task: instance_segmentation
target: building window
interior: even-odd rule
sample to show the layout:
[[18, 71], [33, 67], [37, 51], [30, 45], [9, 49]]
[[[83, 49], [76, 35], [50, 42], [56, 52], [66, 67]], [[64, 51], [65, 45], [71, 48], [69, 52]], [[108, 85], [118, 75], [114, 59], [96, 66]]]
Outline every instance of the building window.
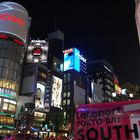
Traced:
[[63, 106], [66, 105], [66, 100], [63, 100]]
[[70, 82], [71, 77], [71, 73], [68, 73], [68, 82]]
[[70, 105], [70, 99], [67, 100], [67, 105]]
[[65, 99], [67, 95], [66, 92], [64, 92], [63, 96]]
[[0, 58], [0, 65], [2, 68], [3, 64], [3, 60], [4, 59]]
[[67, 92], [67, 96], [69, 99], [70, 95], [70, 92]]
[[70, 90], [70, 84], [68, 84], [68, 90]]
[[64, 83], [66, 83], [66, 74], [64, 74]]

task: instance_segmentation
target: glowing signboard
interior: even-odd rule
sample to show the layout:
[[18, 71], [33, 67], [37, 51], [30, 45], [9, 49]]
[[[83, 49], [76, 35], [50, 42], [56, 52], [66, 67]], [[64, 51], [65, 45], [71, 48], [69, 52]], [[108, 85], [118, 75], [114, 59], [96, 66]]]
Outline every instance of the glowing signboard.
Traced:
[[35, 95], [35, 108], [38, 109], [44, 109], [44, 104], [45, 90], [45, 86], [43, 84], [39, 83], [37, 83], [37, 87]]
[[16, 23], [22, 27], [25, 25], [25, 21], [20, 18], [19, 18], [16, 16], [8, 14], [0, 14], [0, 20], [7, 20], [5, 21], [10, 20], [8, 21]]
[[27, 58], [27, 62], [30, 63], [40, 63], [47, 62], [48, 54], [48, 43], [44, 40], [32, 40], [29, 46], [28, 47]]
[[60, 108], [61, 106], [61, 101], [62, 87], [62, 79], [59, 78], [55, 76], [53, 76], [52, 92], [51, 106], [52, 106]]
[[14, 2], [1, 2], [0, 5], [0, 32], [2, 33], [11, 35], [20, 39], [24, 42], [24, 46], [26, 44], [28, 33], [29, 27], [30, 22], [28, 12], [24, 7]]

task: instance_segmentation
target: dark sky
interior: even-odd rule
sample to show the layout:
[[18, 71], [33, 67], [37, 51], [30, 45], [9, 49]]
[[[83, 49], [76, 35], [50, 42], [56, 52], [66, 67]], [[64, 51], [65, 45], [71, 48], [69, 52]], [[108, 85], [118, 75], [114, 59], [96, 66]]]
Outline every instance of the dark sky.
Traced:
[[105, 59], [114, 67], [114, 71], [118, 76], [120, 82], [130, 82], [136, 84], [140, 84], [140, 54], [139, 45], [136, 26], [135, 21], [135, 0], [24, 0], [18, 1], [20, 0], [14, 2], [17, 2], [21, 4], [28, 10], [30, 17], [32, 17], [30, 32], [30, 37], [34, 39], [45, 39], [48, 33], [52, 31], [55, 25], [64, 33], [65, 37], [65, 48], [77, 47], [87, 57], [88, 61], [101, 59]]

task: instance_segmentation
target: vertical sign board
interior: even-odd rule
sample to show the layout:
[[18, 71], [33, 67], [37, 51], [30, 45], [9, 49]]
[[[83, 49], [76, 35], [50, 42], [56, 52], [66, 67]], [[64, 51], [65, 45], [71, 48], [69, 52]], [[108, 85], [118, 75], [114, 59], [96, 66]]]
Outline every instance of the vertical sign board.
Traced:
[[79, 72], [80, 72], [80, 57], [79, 59], [80, 51], [78, 49], [74, 48], [74, 69]]
[[74, 130], [75, 136], [75, 140], [140, 140], [140, 100], [134, 100], [130, 101], [116, 102], [108, 103], [88, 104], [84, 105], [80, 105], [77, 109], [75, 117], [75, 132]]
[[35, 95], [35, 109], [44, 109], [44, 105], [45, 91], [45, 85], [41, 84], [42, 83], [37, 83], [37, 86], [35, 87], [37, 87]]
[[55, 76], [53, 76], [52, 92], [51, 106], [59, 108], [61, 108], [61, 101], [62, 87], [62, 79], [59, 78]]
[[135, 8], [135, 17], [137, 29], [139, 41], [140, 43], [140, 0], [135, 0], [136, 7]]

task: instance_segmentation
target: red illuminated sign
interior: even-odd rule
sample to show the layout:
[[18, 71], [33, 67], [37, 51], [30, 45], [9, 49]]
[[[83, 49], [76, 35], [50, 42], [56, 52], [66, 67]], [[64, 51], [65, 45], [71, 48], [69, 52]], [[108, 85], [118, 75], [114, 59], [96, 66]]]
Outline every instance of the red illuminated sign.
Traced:
[[22, 27], [25, 25], [25, 21], [15, 16], [8, 14], [0, 14], [0, 19], [3, 20], [7, 21], [5, 20], [10, 21], [16, 23]]
[[40, 56], [42, 53], [42, 49], [40, 48], [35, 48], [34, 50], [33, 48], [32, 55], [36, 56]]
[[73, 52], [73, 51], [72, 47], [71, 49], [64, 50], [63, 52], [64, 54]]

